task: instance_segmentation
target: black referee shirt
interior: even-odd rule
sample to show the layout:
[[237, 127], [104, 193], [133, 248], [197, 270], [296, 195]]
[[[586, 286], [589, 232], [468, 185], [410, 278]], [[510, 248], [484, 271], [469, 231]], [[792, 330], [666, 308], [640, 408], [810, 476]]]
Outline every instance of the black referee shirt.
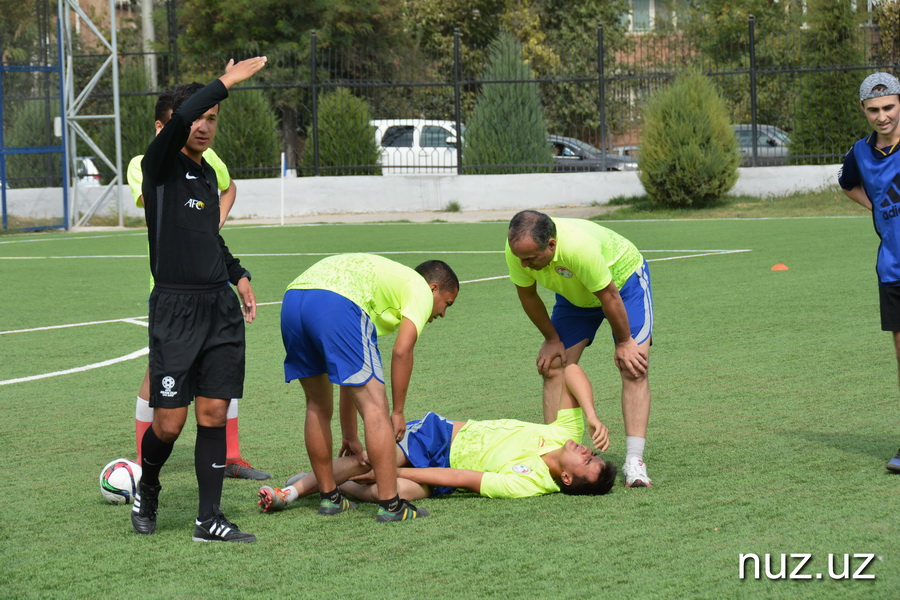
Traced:
[[219, 233], [220, 210], [216, 174], [204, 159], [199, 166], [181, 151], [189, 136], [192, 123], [210, 109], [228, 96], [226, 87], [217, 79], [193, 95], [181, 105], [149, 146], [142, 161], [143, 181], [142, 187], [150, 250], [150, 265], [154, 281], [159, 285], [203, 289], [230, 282], [236, 285], [244, 272], [239, 260], [232, 256]]

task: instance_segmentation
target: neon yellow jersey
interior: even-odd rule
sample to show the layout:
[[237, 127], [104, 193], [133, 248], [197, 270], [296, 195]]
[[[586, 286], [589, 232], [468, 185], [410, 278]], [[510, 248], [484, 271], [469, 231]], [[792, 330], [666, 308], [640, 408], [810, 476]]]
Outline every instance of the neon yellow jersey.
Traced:
[[553, 218], [557, 231], [557, 247], [551, 262], [541, 270], [536, 271], [522, 266], [518, 258], [513, 254], [507, 241], [505, 248], [506, 260], [512, 282], [519, 287], [529, 287], [538, 281], [545, 288], [560, 294], [577, 307], [599, 307], [601, 303], [594, 293], [605, 288], [612, 280], [620, 290], [627, 280], [643, 263], [643, 257], [635, 246], [630, 241], [611, 230], [587, 220], [564, 218]]
[[484, 472], [480, 491], [481, 495], [494, 498], [522, 498], [558, 492], [560, 489], [541, 456], [562, 447], [569, 439], [581, 442], [584, 430], [581, 408], [559, 410], [556, 422], [549, 424], [538, 424], [509, 419], [485, 421], [470, 421], [460, 429], [453, 441], [450, 453], [450, 467]]
[[[136, 206], [141, 207], [139, 199], [142, 194], [142, 184], [143, 176], [141, 168], [141, 162], [144, 155], [138, 155], [131, 159], [127, 168], [127, 180]], [[231, 181], [227, 167], [220, 157], [210, 148], [203, 153], [203, 157], [216, 173], [218, 190], [224, 191], [229, 188]]]
[[128, 165], [126, 175], [128, 184], [134, 200], [137, 207], [142, 208], [140, 200], [142, 193], [142, 183], [143, 177], [141, 167], [141, 162], [144, 155], [137, 155], [131, 159]]
[[416, 327], [418, 335], [431, 317], [434, 306], [434, 297], [430, 286], [420, 274], [411, 268], [381, 256], [366, 254], [341, 254], [325, 258], [313, 265], [291, 283], [287, 289], [323, 289], [337, 293], [358, 305], [369, 317], [375, 325], [379, 336], [391, 333], [398, 328], [403, 317], [409, 319]]

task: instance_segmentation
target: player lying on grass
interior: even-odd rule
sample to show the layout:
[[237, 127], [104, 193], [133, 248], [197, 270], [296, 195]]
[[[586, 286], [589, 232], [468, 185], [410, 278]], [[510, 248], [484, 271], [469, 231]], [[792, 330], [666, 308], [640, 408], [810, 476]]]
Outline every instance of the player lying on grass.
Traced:
[[[458, 488], [473, 491], [483, 496], [498, 498], [520, 498], [560, 492], [575, 495], [603, 495], [611, 489], [616, 477], [617, 468], [579, 443], [584, 433], [583, 415], [587, 420], [592, 443], [597, 450], [604, 451], [609, 447], [608, 430], [595, 413], [590, 383], [580, 366], [572, 364], [562, 372], [565, 382], [556, 410], [548, 417], [555, 418], [550, 424], [538, 424], [509, 419], [477, 421], [452, 421], [430, 412], [421, 420], [408, 422], [403, 440], [397, 443], [398, 486], [401, 496], [412, 500], [450, 493]], [[342, 456], [334, 461], [334, 475], [343, 492], [359, 500], [373, 502], [377, 500], [377, 490], [363, 456]], [[298, 498], [318, 491], [318, 483], [312, 473], [291, 477], [284, 489], [260, 488], [258, 504], [265, 512], [279, 511]]]

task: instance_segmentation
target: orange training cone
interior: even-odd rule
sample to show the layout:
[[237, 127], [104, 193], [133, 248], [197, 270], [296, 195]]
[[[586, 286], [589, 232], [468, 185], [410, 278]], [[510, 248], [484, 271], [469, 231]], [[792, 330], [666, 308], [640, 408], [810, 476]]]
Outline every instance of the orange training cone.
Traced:
[[789, 270], [787, 266], [784, 264], [779, 263], [779, 264], [774, 265], [771, 269], [773, 271], [784, 271]]

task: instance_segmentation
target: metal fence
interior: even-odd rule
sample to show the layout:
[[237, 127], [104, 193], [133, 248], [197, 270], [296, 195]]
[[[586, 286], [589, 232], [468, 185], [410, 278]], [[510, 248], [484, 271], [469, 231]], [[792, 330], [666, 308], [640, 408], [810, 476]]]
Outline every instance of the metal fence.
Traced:
[[[594, 47], [560, 49], [556, 65], [536, 69], [531, 80], [485, 81], [486, 49], [468, 47], [458, 34], [438, 55], [410, 49], [386, 61], [363, 50], [343, 51], [318, 49], [316, 34], [310, 34], [308, 47], [296, 53], [269, 54], [268, 67], [234, 91], [224, 106], [215, 147], [236, 178], [267, 177], [280, 173], [282, 152], [288, 169], [300, 176], [382, 172], [477, 172], [480, 166], [467, 160], [464, 128], [472, 116], [479, 94], [489, 86], [530, 86], [537, 91], [549, 135], [567, 139], [569, 149], [548, 143], [558, 154], [545, 163], [505, 164], [503, 172], [633, 169], [642, 139], [642, 109], [648, 98], [689, 68], [699, 69], [714, 80], [725, 101], [742, 142], [746, 166], [777, 164], [827, 164], [840, 162], [850, 143], [866, 134], [867, 124], [857, 106], [856, 86], [869, 71], [900, 72], [900, 59], [878, 52], [879, 31], [872, 24], [853, 28], [843, 42], [850, 50], [841, 64], [818, 63], [815, 41], [805, 29], [776, 34], [758, 30], [752, 17], [734, 27], [734, 35], [710, 49], [708, 40], [691, 39], [683, 32], [631, 35], [613, 49], [605, 42], [603, 27], [597, 27]], [[141, 85], [122, 85], [124, 156], [141, 153], [153, 133], [152, 102], [159, 88], [194, 80], [207, 81], [221, 73], [229, 56], [186, 56], [182, 51], [176, 65], [170, 53], [159, 53], [159, 84], [153, 90]], [[382, 121], [380, 157], [360, 163], [360, 153], [348, 146], [344, 159], [331, 155], [323, 161], [320, 99], [341, 87], [363, 101], [372, 120]], [[141, 69], [143, 54], [122, 55], [123, 71]], [[399, 146], [384, 146], [390, 124], [407, 128], [389, 139]], [[111, 105], [111, 94], [100, 91], [89, 101]], [[518, 123], [497, 122], [497, 129], [516, 128]], [[581, 147], [586, 158], [571, 158], [575, 147]], [[445, 134], [423, 128], [437, 124], [445, 127]], [[419, 127], [413, 139], [407, 139], [410, 127]], [[436, 145], [421, 146], [421, 135]], [[83, 55], [75, 60], [90, 61], [95, 58]]]

